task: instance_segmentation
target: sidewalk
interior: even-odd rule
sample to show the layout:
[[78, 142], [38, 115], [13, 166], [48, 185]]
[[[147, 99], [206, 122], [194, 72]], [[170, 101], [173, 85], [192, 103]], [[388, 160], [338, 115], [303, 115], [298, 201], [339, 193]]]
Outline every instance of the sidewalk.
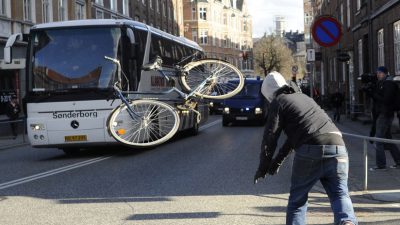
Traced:
[[23, 122], [19, 122], [18, 125], [18, 135], [15, 139], [13, 138], [8, 120], [4, 118], [0, 118], [0, 150], [2, 150], [11, 148], [15, 147], [29, 144], [28, 137], [24, 133], [23, 131], [25, 130]]
[[[358, 138], [343, 136], [349, 153], [349, 159], [350, 163], [349, 174], [349, 187], [352, 196], [364, 197], [380, 201], [400, 203], [400, 169], [388, 169], [385, 171], [367, 171], [368, 181], [367, 191], [364, 191], [365, 176], [365, 172], [363, 150], [363, 140]], [[354, 121], [342, 114], [340, 123], [336, 123], [337, 127], [343, 132], [346, 133], [369, 136], [371, 124], [356, 120]], [[375, 150], [373, 144], [368, 142], [368, 168], [375, 166]], [[394, 130], [393, 139], [397, 139], [400, 140], [400, 134], [398, 131], [398, 123], [397, 117], [393, 123], [392, 133]], [[389, 151], [386, 151], [387, 167], [393, 165], [394, 163]], [[333, 113], [329, 112], [327, 113], [333, 117]], [[323, 187], [320, 187], [322, 192]]]

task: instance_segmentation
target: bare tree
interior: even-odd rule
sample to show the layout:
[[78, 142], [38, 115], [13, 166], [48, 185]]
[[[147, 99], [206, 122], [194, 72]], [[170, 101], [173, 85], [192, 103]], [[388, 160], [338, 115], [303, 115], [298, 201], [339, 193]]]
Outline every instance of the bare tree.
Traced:
[[286, 79], [290, 79], [291, 75], [291, 68], [294, 63], [294, 59], [291, 51], [285, 44], [282, 38], [272, 35], [267, 36], [265, 34], [261, 39], [254, 44], [254, 50], [255, 64], [260, 67], [255, 69], [258, 73], [266, 75], [272, 71], [277, 71], [281, 73]]

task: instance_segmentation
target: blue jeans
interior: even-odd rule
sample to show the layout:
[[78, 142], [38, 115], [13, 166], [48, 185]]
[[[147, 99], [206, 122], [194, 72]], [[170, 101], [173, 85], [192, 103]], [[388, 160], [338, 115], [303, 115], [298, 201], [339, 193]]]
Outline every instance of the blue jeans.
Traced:
[[[395, 144], [387, 143], [377, 142], [375, 143], [376, 155], [376, 166], [381, 168], [386, 167], [386, 160], [385, 149], [390, 150], [390, 152], [396, 164], [400, 165], [400, 152], [396, 145]], [[387, 115], [380, 114], [377, 119], [376, 124], [376, 131], [375, 136], [379, 138], [381, 138], [392, 139], [391, 130], [392, 123], [394, 118], [394, 115], [390, 116], [385, 116]]]
[[351, 200], [349, 196], [347, 183], [349, 166], [347, 150], [345, 146], [329, 145], [303, 145], [296, 150], [293, 163], [290, 194], [287, 208], [286, 225], [302, 225], [306, 224], [306, 217], [308, 194], [311, 189], [318, 180], [321, 182], [330, 200], [331, 207], [334, 214], [334, 225], [340, 224], [344, 221], [352, 221], [355, 225], [357, 222]]

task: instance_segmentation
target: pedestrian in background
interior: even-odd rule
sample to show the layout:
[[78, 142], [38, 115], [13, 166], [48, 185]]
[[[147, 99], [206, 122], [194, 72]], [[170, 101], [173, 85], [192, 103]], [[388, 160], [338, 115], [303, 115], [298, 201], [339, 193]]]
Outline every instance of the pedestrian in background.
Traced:
[[[394, 114], [393, 103], [395, 99], [395, 95], [397, 94], [397, 89], [396, 85], [393, 81], [388, 79], [388, 71], [386, 67], [382, 66], [378, 68], [376, 73], [377, 79], [377, 83], [375, 91], [371, 91], [370, 89], [365, 89], [366, 94], [373, 99], [374, 105], [374, 110], [377, 116], [375, 128], [375, 137], [379, 138], [392, 139], [391, 129], [394, 118]], [[391, 168], [400, 168], [400, 152], [397, 146], [391, 143], [375, 142], [376, 156], [376, 166], [369, 169], [372, 171], [381, 170], [387, 170], [386, 160], [385, 149], [390, 150], [391, 155], [395, 163]]]
[[17, 130], [18, 126], [17, 122], [13, 122], [19, 118], [20, 109], [20, 105], [18, 104], [18, 100], [16, 95], [12, 95], [11, 100], [7, 103], [6, 108], [6, 115], [8, 116], [10, 123], [11, 130], [14, 140], [17, 136]]
[[[286, 215], [286, 225], [300, 225], [306, 224], [306, 217], [308, 193], [318, 180], [322, 183], [330, 200], [332, 210], [334, 214], [334, 225], [353, 225], [357, 224], [352, 203], [348, 191], [348, 174], [349, 164], [347, 151], [341, 133], [326, 113], [316, 103], [313, 99], [304, 94], [297, 92], [292, 88], [288, 86], [282, 75], [277, 72], [272, 72], [265, 77], [262, 89], [262, 93], [270, 103], [266, 125], [261, 146], [260, 163], [254, 178], [255, 184], [268, 173], [272, 175], [276, 173], [286, 156], [295, 149], [295, 155], [292, 169], [290, 193]], [[273, 157], [281, 131], [284, 131], [287, 137], [286, 141], [275, 157]]]
[[334, 121], [340, 122], [340, 118], [342, 103], [343, 105], [344, 98], [343, 94], [340, 92], [338, 88], [337, 88], [335, 93], [331, 96], [331, 101], [332, 105], [334, 108]]

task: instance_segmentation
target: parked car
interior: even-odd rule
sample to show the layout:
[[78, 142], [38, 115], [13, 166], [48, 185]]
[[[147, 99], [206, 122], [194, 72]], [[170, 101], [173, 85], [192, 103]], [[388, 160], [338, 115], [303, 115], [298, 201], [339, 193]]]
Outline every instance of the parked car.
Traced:
[[[265, 123], [267, 114], [267, 102], [261, 92], [261, 86], [263, 81], [259, 77], [255, 78], [246, 78], [244, 86], [242, 90], [236, 95], [228, 99], [224, 99], [224, 105], [223, 116], [222, 120], [223, 126], [227, 126], [230, 122], [238, 122], [238, 121], [247, 123], [250, 122], [254, 122], [259, 125], [263, 125]], [[237, 81], [229, 81], [232, 82], [239, 82]]]

